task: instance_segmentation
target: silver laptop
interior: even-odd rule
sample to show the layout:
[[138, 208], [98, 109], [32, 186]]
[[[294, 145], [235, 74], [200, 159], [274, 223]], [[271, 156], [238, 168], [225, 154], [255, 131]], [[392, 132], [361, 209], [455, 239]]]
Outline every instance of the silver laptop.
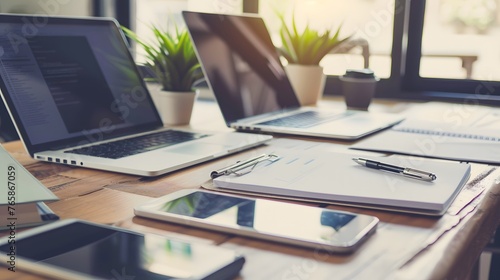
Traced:
[[251, 15], [226, 15], [184, 11], [183, 17], [189, 31], [209, 85], [216, 98], [227, 125], [241, 131], [280, 133], [343, 139], [356, 139], [383, 129], [400, 122], [403, 118], [391, 114], [371, 113], [359, 111], [322, 111], [315, 107], [301, 107], [283, 68], [277, 52], [262, 18]]
[[269, 140], [270, 136], [233, 132], [218, 134], [200, 133], [164, 128], [158, 113], [128, 49], [125, 39], [116, 21], [111, 19], [91, 18], [69, 18], [21, 15], [0, 15], [0, 82], [2, 96], [22, 140], [30, 155], [38, 160], [146, 176], [155, 176], [259, 145]]

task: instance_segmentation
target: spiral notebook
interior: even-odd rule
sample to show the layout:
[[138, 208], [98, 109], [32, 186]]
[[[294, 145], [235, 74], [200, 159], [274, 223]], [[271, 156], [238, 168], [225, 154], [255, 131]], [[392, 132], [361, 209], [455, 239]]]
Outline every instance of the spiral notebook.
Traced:
[[500, 124], [497, 130], [490, 126], [486, 129], [469, 126], [454, 126], [450, 124], [423, 120], [414, 120], [408, 119], [390, 129], [351, 146], [351, 149], [403, 154], [425, 157], [445, 159], [468, 162], [473, 162], [493, 164], [500, 164]]

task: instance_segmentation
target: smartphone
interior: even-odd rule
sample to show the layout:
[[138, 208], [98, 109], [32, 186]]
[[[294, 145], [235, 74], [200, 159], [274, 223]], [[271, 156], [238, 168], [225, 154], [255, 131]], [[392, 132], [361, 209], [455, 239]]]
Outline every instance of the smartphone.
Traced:
[[353, 252], [369, 235], [375, 232], [379, 219], [373, 216], [352, 213], [290, 203], [257, 198], [257, 199], [240, 196], [194, 189], [186, 189], [162, 197], [145, 204], [139, 206], [134, 209], [135, 215], [166, 221], [246, 236], [313, 248], [319, 248], [333, 252]]
[[0, 239], [0, 257], [2, 265], [7, 265], [1, 275], [6, 275], [11, 271], [14, 278], [16, 270], [32, 272], [53, 278], [68, 279], [232, 279], [237, 276], [245, 261], [244, 257], [230, 250], [212, 245], [191, 243], [167, 238], [163, 236], [151, 234], [142, 234], [124, 229], [77, 220], [63, 220], [15, 234], [12, 230], [9, 236]]

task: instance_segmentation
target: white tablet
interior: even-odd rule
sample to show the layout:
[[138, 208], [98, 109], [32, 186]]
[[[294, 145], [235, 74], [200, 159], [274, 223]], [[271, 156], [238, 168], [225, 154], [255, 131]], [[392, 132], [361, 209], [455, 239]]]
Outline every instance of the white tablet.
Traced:
[[376, 230], [379, 219], [373, 216], [278, 201], [225, 194], [226, 193], [204, 191], [196, 189], [184, 189], [151, 201], [135, 208], [135, 215], [166, 221], [215, 230], [295, 245], [303, 246], [316, 249], [320, 248], [334, 252], [348, 253], [353, 251]]

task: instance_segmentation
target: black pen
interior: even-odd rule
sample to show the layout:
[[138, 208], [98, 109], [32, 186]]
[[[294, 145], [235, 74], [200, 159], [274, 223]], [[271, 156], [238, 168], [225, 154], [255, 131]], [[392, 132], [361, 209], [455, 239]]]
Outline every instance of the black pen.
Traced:
[[363, 158], [352, 158], [355, 162], [363, 166], [374, 169], [386, 171], [403, 175], [412, 178], [427, 181], [434, 181], [437, 177], [434, 173], [428, 172], [411, 168], [397, 166], [380, 162], [367, 159]]

